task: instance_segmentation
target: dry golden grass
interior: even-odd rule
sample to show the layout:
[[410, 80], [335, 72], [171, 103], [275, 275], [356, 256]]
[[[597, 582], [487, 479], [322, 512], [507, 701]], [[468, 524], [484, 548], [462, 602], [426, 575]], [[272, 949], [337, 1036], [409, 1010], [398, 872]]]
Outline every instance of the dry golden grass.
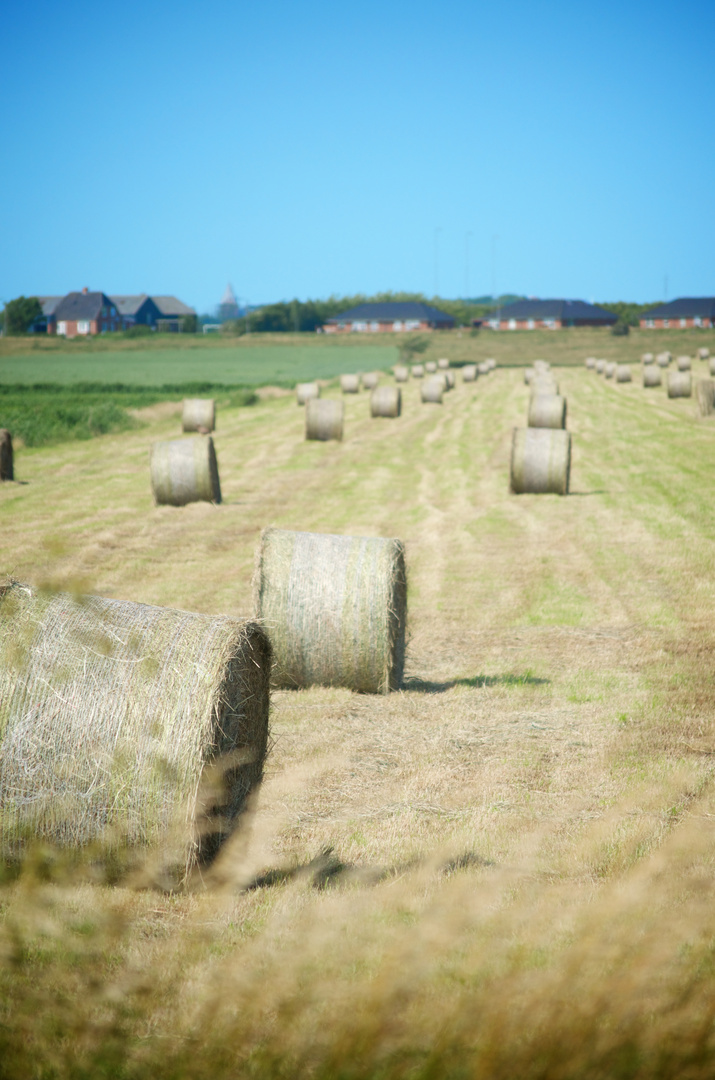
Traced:
[[609, 385], [591, 371], [559, 371], [574, 443], [570, 497], [508, 495], [511, 428], [525, 423], [529, 392], [517, 370], [501, 370], [445, 395], [441, 409], [419, 404], [419, 382], [403, 385], [403, 416], [387, 424], [369, 419], [369, 394], [347, 397], [343, 443], [307, 443], [293, 396], [265, 395], [255, 407], [220, 414], [215, 438], [225, 504], [155, 508], [148, 481], [148, 444], [176, 434], [178, 417], [155, 412], [142, 431], [18, 454], [15, 474], [26, 483], [0, 489], [0, 569], [32, 582], [91, 587], [101, 594], [213, 613], [250, 614], [253, 553], [263, 526], [401, 537], [408, 548], [410, 637], [405, 688], [385, 698], [319, 688], [273, 695], [273, 747], [249, 835], [238, 835], [198, 893], [173, 896], [103, 884], [98, 870], [39, 850], [1, 891], [0, 1071], [12, 1076], [458, 1078], [709, 1077], [715, 1072], [713, 961], [713, 705], [715, 507], [709, 490], [715, 461], [713, 423], [695, 418], [693, 401], [668, 401], [664, 389]]

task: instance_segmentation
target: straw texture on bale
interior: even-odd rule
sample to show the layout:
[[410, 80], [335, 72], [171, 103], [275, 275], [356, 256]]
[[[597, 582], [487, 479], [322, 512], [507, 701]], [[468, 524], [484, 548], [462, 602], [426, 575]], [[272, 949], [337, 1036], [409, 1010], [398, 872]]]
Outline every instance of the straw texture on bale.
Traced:
[[331, 399], [309, 399], [306, 404], [306, 418], [305, 436], [306, 440], [328, 441], [333, 440], [343, 440], [344, 410], [342, 401]]
[[0, 430], [0, 482], [14, 480], [14, 471], [13, 454], [12, 437], [9, 430], [4, 428]]
[[380, 376], [378, 372], [370, 372], [362, 375], [362, 384], [365, 389], [374, 389], [378, 384]]
[[711, 376], [715, 376], [715, 357], [711, 357], [709, 363], [709, 371]]
[[445, 358], [440, 358], [437, 362], [438, 368], [442, 370], [446, 370], [450, 368], [450, 363], [449, 359]]
[[358, 692], [383, 693], [399, 689], [403, 677], [407, 607], [407, 583], [403, 543], [395, 539], [342, 536], [288, 531], [270, 528], [263, 531], [254, 578], [255, 611], [270, 636], [274, 652], [274, 683], [281, 687], [303, 687], [313, 685], [342, 686]]
[[605, 370], [606, 361], [602, 359], [598, 359], [596, 362], [595, 369], [598, 374], [603, 374]]
[[486, 375], [490, 373], [490, 366], [485, 360], [477, 365], [478, 369], [478, 375]]
[[709, 347], [700, 347], [697, 351], [697, 355], [699, 359], [704, 360], [708, 359], [710, 355]]
[[661, 369], [655, 365], [649, 366], [643, 368], [643, 386], [646, 388], [659, 387], [662, 383]]
[[698, 411], [701, 416], [707, 416], [712, 414], [715, 401], [715, 381], [712, 379], [699, 379], [696, 383], [696, 395], [698, 406]]
[[198, 435], [183, 439], [157, 442], [152, 445], [150, 452], [150, 472], [154, 498], [157, 505], [183, 506], [196, 501], [221, 503], [221, 493], [216, 455], [212, 438]]
[[423, 378], [425, 373], [424, 370], [424, 365], [420, 364], [416, 364], [412, 366], [411, 373], [413, 378]]
[[692, 397], [692, 378], [690, 372], [673, 371], [668, 374], [667, 391], [669, 398], [688, 397]]
[[463, 382], [472, 382], [477, 380], [478, 376], [477, 366], [474, 364], [467, 364], [462, 369], [462, 378]]
[[17, 857], [31, 837], [67, 848], [96, 843], [123, 849], [160, 845], [166, 865], [186, 873], [196, 864], [210, 859], [237, 822], [251, 791], [260, 783], [267, 749], [271, 647], [265, 631], [254, 622], [195, 614], [102, 598], [40, 593], [14, 582], [0, 590], [0, 845], [5, 856]]
[[585, 360], [585, 365], [587, 369], [595, 369], [596, 363], [596, 358], [590, 357]]
[[215, 401], [211, 399], [185, 399], [183, 403], [182, 418], [182, 429], [184, 433], [197, 432], [204, 434], [209, 434], [215, 430]]
[[437, 370], [437, 365], [435, 361], [427, 361], [424, 366], [427, 373], [434, 374]]
[[432, 377], [424, 381], [421, 387], [421, 401], [424, 403], [442, 404], [444, 389], [444, 381], [442, 377]]
[[370, 401], [371, 415], [374, 418], [378, 417], [393, 418], [401, 416], [401, 391], [399, 387], [388, 385], [375, 387], [371, 395]]
[[616, 362], [610, 361], [605, 364], [604, 374], [607, 379], [612, 378], [615, 374], [617, 366]]
[[554, 429], [566, 427], [567, 405], [566, 399], [558, 395], [548, 394], [535, 394], [530, 400], [528, 415], [528, 428], [550, 428]]
[[650, 352], [645, 352], [647, 353], [642, 354], [641, 359], [643, 364], [646, 365], [653, 364], [655, 359], [654, 354]]
[[630, 366], [626, 364], [620, 364], [616, 366], [615, 377], [618, 383], [632, 382], [632, 374]]
[[396, 382], [407, 382], [409, 378], [409, 370], [407, 366], [399, 365], [394, 368], [394, 374]]
[[297, 404], [303, 406], [309, 399], [320, 398], [320, 386], [315, 382], [310, 382], [306, 383], [297, 383], [296, 390]]
[[535, 370], [531, 367], [527, 367], [524, 372], [524, 383], [529, 386], [533, 381], [535, 377]]
[[516, 494], [528, 493], [541, 494], [549, 493], [567, 495], [569, 488], [571, 449], [571, 434], [564, 430], [543, 428], [515, 428], [513, 434], [511, 464], [511, 491]]
[[656, 362], [660, 367], [664, 368], [668, 367], [672, 359], [672, 355], [669, 351], [665, 351], [656, 355]]
[[692, 366], [691, 360], [690, 356], [682, 355], [677, 358], [676, 364], [678, 371], [690, 371]]
[[343, 393], [358, 393], [360, 389], [360, 376], [355, 374], [344, 374], [340, 376], [340, 386]]

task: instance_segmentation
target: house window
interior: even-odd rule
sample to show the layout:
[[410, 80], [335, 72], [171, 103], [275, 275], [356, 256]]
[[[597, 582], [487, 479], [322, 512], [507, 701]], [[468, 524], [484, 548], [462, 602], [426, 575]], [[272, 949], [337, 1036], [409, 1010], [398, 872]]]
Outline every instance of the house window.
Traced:
[[90, 328], [89, 321], [85, 320], [79, 320], [77, 323], [77, 334], [88, 334]]
[[667, 319], [663, 319], [663, 328], [669, 328], [670, 324], [670, 320], [666, 318]]
[[534, 320], [532, 319], [528, 319], [527, 322], [527, 329], [532, 330], [534, 329], [535, 325]]
[[67, 331], [67, 326], [66, 321], [59, 321], [57, 325], [57, 335], [66, 335]]
[[702, 325], [702, 318], [700, 317], [694, 317], [694, 318], [693, 322], [695, 327], [701, 327]]
[[512, 318], [513, 319], [509, 319], [508, 324], [508, 329], [511, 330], [515, 330], [517, 326], [516, 320]]
[[549, 329], [553, 329], [555, 326], [555, 320], [553, 319], [544, 319], [544, 327]]
[[687, 326], [687, 319], [685, 318], [681, 318], [680, 321], [680, 327], [683, 328]]
[[407, 320], [405, 323], [405, 330], [411, 331], [416, 330], [420, 328], [420, 324], [419, 320]]
[[399, 319], [393, 322], [392, 328], [394, 332], [398, 332], [403, 330], [403, 324]]
[[646, 322], [646, 328], [651, 329], [655, 328], [655, 321], [652, 319], [647, 319]]
[[352, 326], [352, 330], [356, 332], [363, 332], [367, 330], [367, 321], [353, 321]]
[[379, 323], [376, 321], [372, 321], [370, 324], [370, 328], [371, 332], [375, 332], [379, 331]]
[[113, 318], [116, 314], [116, 310], [114, 306], [112, 306], [111, 309], [111, 314]]

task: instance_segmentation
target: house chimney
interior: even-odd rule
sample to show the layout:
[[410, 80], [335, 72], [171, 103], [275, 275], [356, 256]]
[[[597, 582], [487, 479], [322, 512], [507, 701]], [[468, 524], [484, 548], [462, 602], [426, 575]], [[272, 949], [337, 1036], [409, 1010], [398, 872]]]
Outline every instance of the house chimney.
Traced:
[[86, 286], [82, 288], [82, 294], [88, 294], [88, 286], [87, 288]]

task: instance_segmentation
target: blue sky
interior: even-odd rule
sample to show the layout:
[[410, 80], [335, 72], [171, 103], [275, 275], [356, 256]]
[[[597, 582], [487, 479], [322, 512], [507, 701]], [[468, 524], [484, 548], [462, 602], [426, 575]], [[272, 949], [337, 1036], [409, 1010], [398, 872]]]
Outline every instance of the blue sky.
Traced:
[[509, 290], [542, 297], [656, 300], [677, 295], [715, 295], [715, 153], [713, 142], [715, 3], [690, 0], [675, 3], [476, 2], [238, 3], [127, 2], [121, 5], [28, 2], [9, 6], [3, 18], [0, 72], [0, 300], [23, 294], [60, 294], [84, 285], [112, 293], [174, 293], [201, 311], [212, 310], [230, 280], [240, 298], [252, 303], [393, 289], [453, 297]]

